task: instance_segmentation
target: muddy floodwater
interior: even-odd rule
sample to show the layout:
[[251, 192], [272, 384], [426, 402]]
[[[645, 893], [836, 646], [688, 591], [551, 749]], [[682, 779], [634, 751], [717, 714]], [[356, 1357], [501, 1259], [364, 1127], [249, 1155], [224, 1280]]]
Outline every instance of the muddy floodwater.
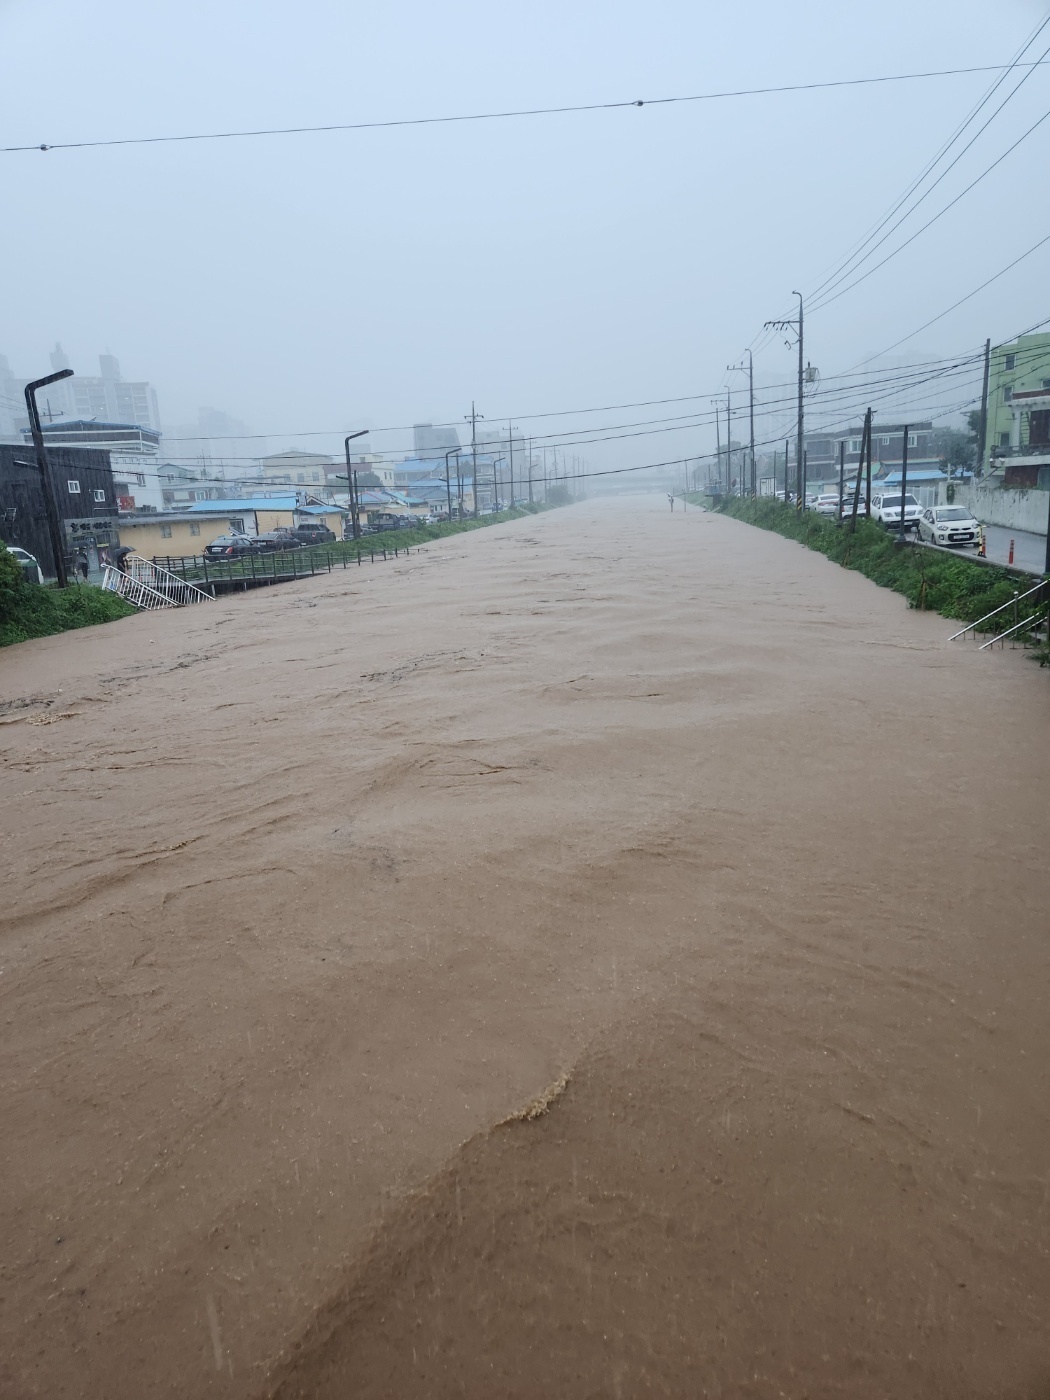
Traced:
[[642, 496], [588, 503], [436, 543], [408, 558], [27, 644], [0, 652], [3, 889], [0, 946], [0, 1393], [5, 1399], [591, 1397], [1027, 1400], [1050, 1395], [1050, 681], [1021, 654], [945, 644], [952, 625], [783, 538]]

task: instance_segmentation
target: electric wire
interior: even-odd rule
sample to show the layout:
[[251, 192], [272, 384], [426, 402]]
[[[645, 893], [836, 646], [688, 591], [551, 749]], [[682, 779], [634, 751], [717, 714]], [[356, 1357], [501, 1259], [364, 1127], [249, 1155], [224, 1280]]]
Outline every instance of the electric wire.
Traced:
[[829, 80], [655, 98], [635, 99], [435, 116], [314, 125], [111, 138], [17, 145], [0, 147], [0, 155], [34, 151], [67, 150], [330, 133], [489, 121], [705, 102], [925, 80], [1009, 70], [1012, 65], [985, 65], [857, 78]]

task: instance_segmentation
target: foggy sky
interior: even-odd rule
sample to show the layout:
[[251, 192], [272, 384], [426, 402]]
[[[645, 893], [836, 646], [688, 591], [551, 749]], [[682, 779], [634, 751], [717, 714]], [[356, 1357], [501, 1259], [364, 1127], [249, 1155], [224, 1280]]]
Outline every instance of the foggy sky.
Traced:
[[[518, 415], [714, 392], [766, 319], [790, 310], [792, 289], [809, 291], [887, 209], [992, 80], [987, 74], [867, 88], [445, 126], [4, 156], [1, 349], [18, 375], [44, 374], [56, 339], [82, 373], [96, 374], [99, 351], [117, 354], [125, 376], [153, 382], [166, 424], [192, 422], [200, 405], [214, 405], [272, 436], [259, 450], [338, 445], [303, 432], [460, 419], [471, 408], [540, 432], [567, 425]], [[825, 0], [799, 7], [759, 0], [746, 7], [667, 0], [501, 6], [468, 0], [230, 4], [231, 0], [1, 1], [3, 145], [405, 117], [617, 100], [1008, 61], [1046, 9], [1034, 0], [889, 0], [875, 8]], [[893, 342], [976, 286], [1047, 232], [1049, 122], [950, 215], [880, 273], [810, 321], [807, 356], [827, 377]], [[1004, 338], [1050, 313], [1045, 295], [1050, 246], [896, 354], [914, 360]], [[1050, 68], [1038, 72], [923, 208], [933, 214], [1046, 109]], [[586, 449], [591, 466], [621, 466], [712, 450], [713, 426]], [[794, 357], [778, 337], [759, 355], [755, 370], [767, 381], [791, 378]], [[373, 435], [375, 449], [410, 446], [406, 433]], [[587, 423], [632, 421], [643, 414], [611, 412]]]

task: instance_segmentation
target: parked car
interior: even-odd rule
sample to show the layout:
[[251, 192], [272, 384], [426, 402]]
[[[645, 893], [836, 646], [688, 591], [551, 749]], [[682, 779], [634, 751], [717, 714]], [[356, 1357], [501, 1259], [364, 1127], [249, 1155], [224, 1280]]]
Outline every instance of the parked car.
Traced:
[[266, 552], [273, 552], [290, 549], [302, 549], [303, 542], [290, 530], [286, 529], [275, 529], [277, 530], [262, 533], [255, 537], [256, 547]]
[[36, 558], [20, 547], [7, 545], [7, 551], [14, 556], [19, 564], [25, 581], [42, 585], [44, 581], [43, 573]]
[[297, 525], [294, 530], [294, 534], [301, 544], [310, 545], [327, 543], [335, 540], [335, 534], [326, 526], [319, 522], [304, 522]]
[[223, 558], [228, 559], [239, 558], [257, 551], [254, 540], [246, 535], [234, 534], [228, 534], [219, 537], [206, 546], [204, 552], [205, 558], [216, 559]]
[[378, 512], [370, 514], [368, 526], [363, 527], [363, 533], [372, 534], [408, 528], [414, 524], [412, 517], [385, 512]]
[[[837, 517], [839, 513], [839, 496], [837, 492], [820, 494], [815, 499], [812, 509], [821, 514], [833, 517]], [[847, 499], [844, 494], [843, 503]]]
[[[902, 500], [900, 492], [879, 494], [872, 497], [871, 506], [871, 517], [888, 528], [899, 528], [901, 518]], [[916, 531], [922, 511], [920, 504], [914, 496], [909, 493], [903, 497], [904, 521], [905, 531]]]
[[946, 546], [980, 546], [982, 531], [981, 525], [966, 507], [953, 505], [929, 508], [921, 516], [918, 523], [919, 537], [931, 543]]

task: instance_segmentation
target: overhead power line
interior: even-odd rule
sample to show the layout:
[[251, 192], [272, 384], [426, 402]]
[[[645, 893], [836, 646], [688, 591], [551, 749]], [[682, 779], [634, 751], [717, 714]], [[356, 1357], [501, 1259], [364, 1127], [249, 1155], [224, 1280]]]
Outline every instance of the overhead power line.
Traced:
[[[841, 263], [839, 267], [808, 293], [807, 302], [835, 288], [862, 265], [931, 194], [965, 155], [1031, 77], [1034, 67], [1029, 66], [1003, 100], [966, 144], [922, 192], [918, 192], [1000, 88], [1021, 65], [1022, 58], [1050, 23], [1049, 13], [1040, 22], [1018, 50], [1009, 67], [999, 74], [984, 95], [879, 222]], [[917, 197], [894, 223], [895, 217], [917, 192]], [[1050, 54], [1050, 48], [1040, 55], [1040, 62], [1045, 61]]]
[[865, 281], [913, 243], [918, 237], [943, 217], [1008, 157], [1050, 117], [1050, 109], [1042, 114], [1029, 128], [947, 204], [878, 262], [843, 287], [818, 301], [816, 306], [809, 309], [811, 314], [824, 309]]
[[345, 132], [514, 119], [695, 103], [926, 80], [974, 74], [1009, 71], [1014, 66], [1033, 68], [1048, 60], [1025, 64], [988, 65], [741, 89], [725, 90], [687, 95], [448, 115], [274, 128], [248, 129], [30, 144], [0, 147], [0, 153], [80, 149]]

